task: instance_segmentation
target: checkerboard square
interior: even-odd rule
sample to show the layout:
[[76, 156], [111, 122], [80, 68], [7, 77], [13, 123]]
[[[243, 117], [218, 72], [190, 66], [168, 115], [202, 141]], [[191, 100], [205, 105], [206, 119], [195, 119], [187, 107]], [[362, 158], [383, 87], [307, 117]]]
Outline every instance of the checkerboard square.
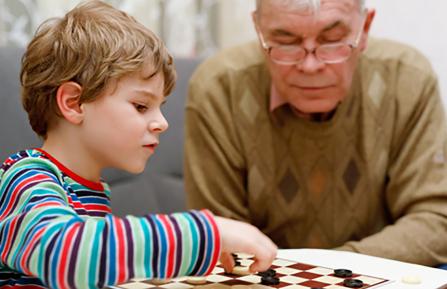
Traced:
[[383, 281], [382, 279], [378, 279], [373, 277], [365, 276], [359, 276], [355, 278], [358, 279], [362, 281], [366, 284], [370, 285], [374, 285], [379, 283]]
[[296, 276], [292, 276], [288, 275], [280, 278], [281, 282], [285, 282], [291, 284], [298, 284], [303, 282], [309, 279], [301, 278]]
[[233, 278], [228, 277], [224, 275], [221, 275], [213, 274], [206, 277], [206, 280], [210, 282], [218, 283], [232, 279]]
[[330, 276], [323, 276], [319, 277], [312, 280], [316, 281], [331, 284], [335, 284], [345, 281], [343, 280], [345, 279], [336, 277]]
[[307, 270], [307, 272], [313, 273], [321, 275], [329, 275], [334, 273], [334, 270], [332, 269], [321, 267], [317, 267]]
[[285, 267], [290, 266], [296, 263], [297, 262], [293, 262], [288, 260], [279, 259], [275, 259], [277, 260], [274, 260], [272, 264], [280, 267]]
[[290, 275], [295, 274], [301, 271], [293, 268], [285, 267], [281, 267], [274, 270], [276, 271], [276, 272], [280, 274], [286, 275]]

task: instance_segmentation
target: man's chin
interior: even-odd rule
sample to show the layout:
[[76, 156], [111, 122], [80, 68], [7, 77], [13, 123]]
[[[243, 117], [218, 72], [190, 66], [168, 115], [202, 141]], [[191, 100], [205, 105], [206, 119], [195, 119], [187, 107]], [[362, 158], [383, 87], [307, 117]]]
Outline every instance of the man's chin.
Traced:
[[313, 114], [321, 114], [330, 113], [336, 109], [339, 103], [340, 102], [332, 102], [316, 100], [312, 100], [314, 101], [310, 101], [293, 103], [292, 104], [294, 108], [298, 114], [308, 115]]

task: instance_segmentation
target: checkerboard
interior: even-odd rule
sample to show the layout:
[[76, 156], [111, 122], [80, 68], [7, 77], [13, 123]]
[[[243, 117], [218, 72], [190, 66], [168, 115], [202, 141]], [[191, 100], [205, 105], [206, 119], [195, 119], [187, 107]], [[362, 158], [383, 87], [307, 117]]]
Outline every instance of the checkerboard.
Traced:
[[[260, 276], [254, 274], [243, 276], [225, 273], [223, 268], [220, 265], [216, 266], [211, 274], [207, 276], [204, 284], [197, 285], [193, 285], [187, 282], [188, 277], [182, 277], [173, 279], [164, 284], [152, 280], [142, 279], [134, 279], [127, 283], [111, 287], [110, 288], [116, 289], [213, 289], [299, 289], [322, 288], [327, 289], [344, 289], [349, 288], [343, 285], [344, 278], [334, 276], [334, 269], [282, 259], [276, 259], [270, 267], [275, 270], [280, 283], [276, 285], [262, 285]], [[363, 281], [364, 285], [360, 289], [371, 288], [376, 288], [389, 282], [389, 280], [362, 274], [353, 273], [351, 278]], [[253, 261], [249, 255], [242, 254], [238, 254], [238, 259], [242, 266], [249, 266]]]

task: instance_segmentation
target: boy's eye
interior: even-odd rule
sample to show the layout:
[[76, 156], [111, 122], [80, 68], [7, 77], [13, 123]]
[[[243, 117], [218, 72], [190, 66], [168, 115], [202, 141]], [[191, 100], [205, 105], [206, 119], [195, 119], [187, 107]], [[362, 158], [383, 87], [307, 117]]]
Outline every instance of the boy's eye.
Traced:
[[137, 111], [143, 113], [146, 111], [147, 111], [148, 107], [146, 105], [138, 104], [139, 103], [135, 103], [133, 104]]

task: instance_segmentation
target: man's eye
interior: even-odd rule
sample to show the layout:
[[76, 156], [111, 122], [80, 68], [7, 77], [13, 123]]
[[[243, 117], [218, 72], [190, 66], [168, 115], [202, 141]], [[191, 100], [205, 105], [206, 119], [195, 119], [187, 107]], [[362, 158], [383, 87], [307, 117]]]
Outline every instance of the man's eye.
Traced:
[[328, 37], [326, 38], [321, 42], [326, 43], [334, 43], [343, 42], [344, 37]]
[[343, 32], [340, 32], [336, 31], [338, 32], [329, 33], [320, 37], [319, 41], [322, 43], [331, 43], [342, 42], [346, 40], [347, 34]]
[[143, 112], [147, 111], [148, 107], [144, 105], [136, 103], [134, 103], [134, 106], [138, 112], [140, 112], [145, 113]]

